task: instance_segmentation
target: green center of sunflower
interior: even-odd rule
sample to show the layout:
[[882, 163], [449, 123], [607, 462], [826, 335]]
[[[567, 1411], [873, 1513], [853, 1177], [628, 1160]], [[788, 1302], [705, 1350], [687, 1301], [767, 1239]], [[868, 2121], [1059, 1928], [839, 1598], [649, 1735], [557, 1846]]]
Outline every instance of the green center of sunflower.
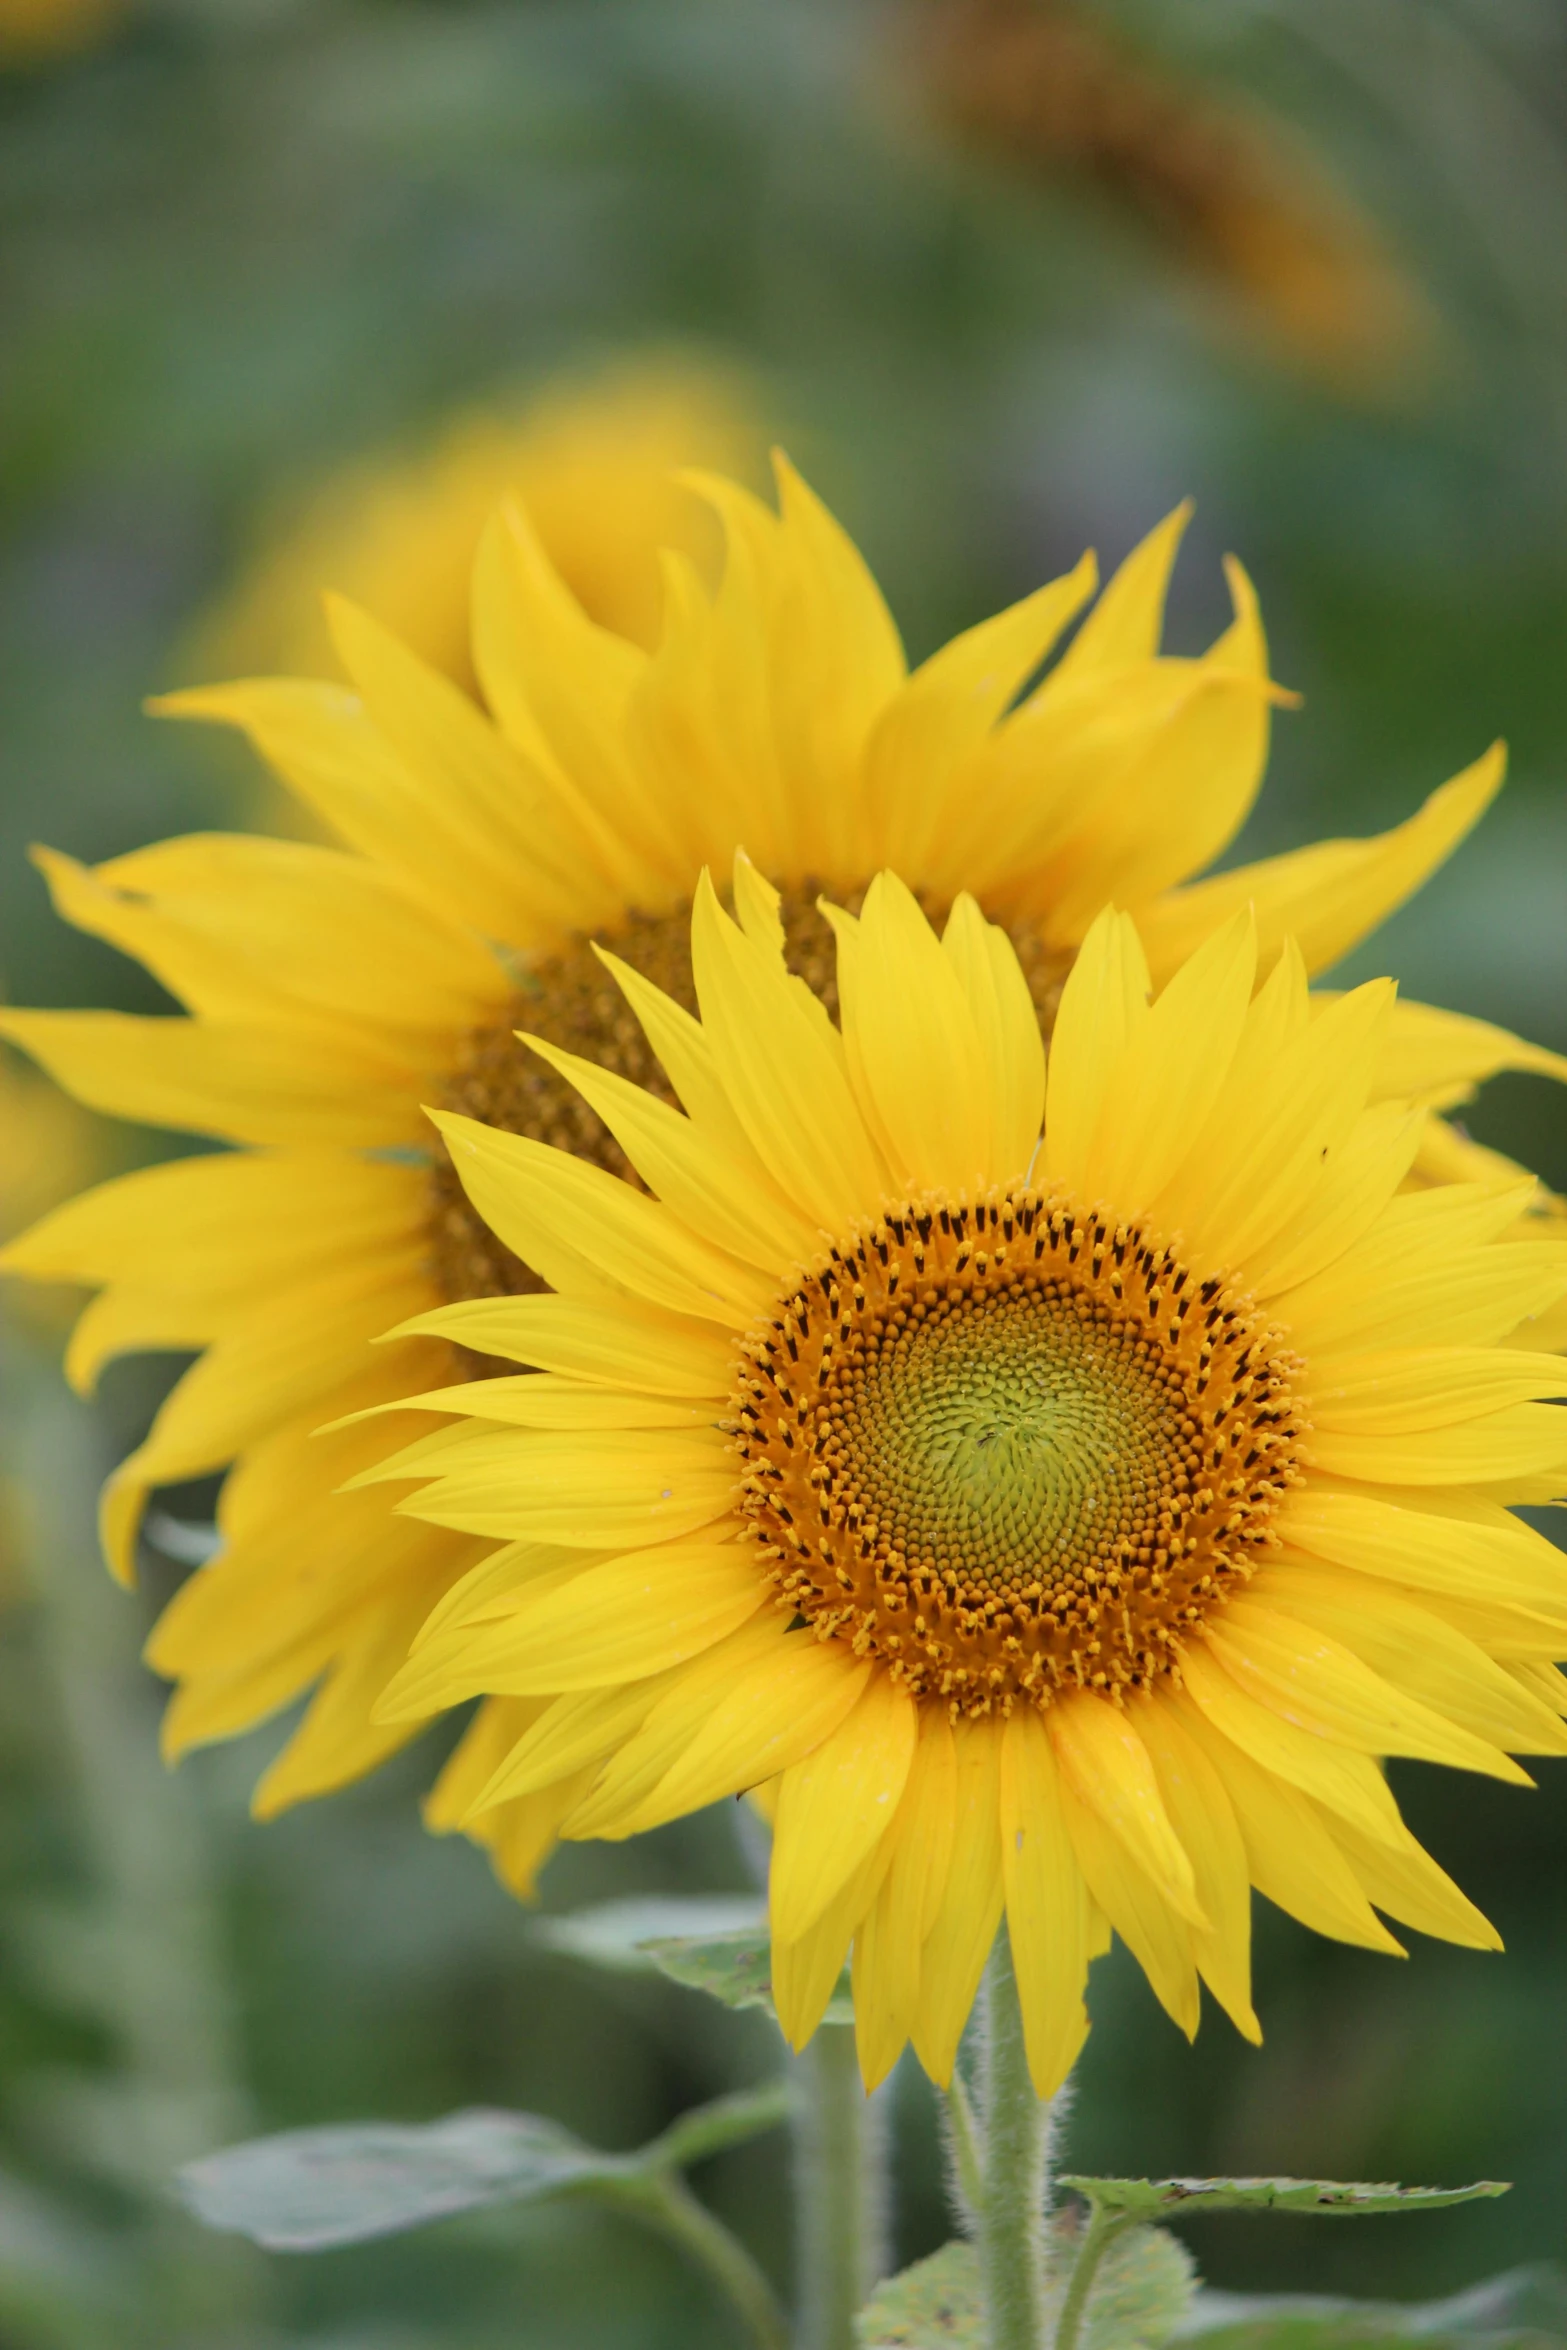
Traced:
[[[618, 987], [585, 937], [532, 968], [504, 1017], [469, 1034], [441, 1096], [440, 1106], [572, 1152], [624, 1179], [638, 1180], [614, 1138], [571, 1086], [516, 1040], [521, 1028], [612, 1070], [669, 1102], [674, 1093]], [[440, 1291], [451, 1300], [523, 1293], [542, 1287], [535, 1275], [493, 1235], [472, 1208], [449, 1161], [443, 1157], [431, 1170], [428, 1231], [431, 1269]], [[690, 903], [658, 916], [635, 914], [599, 940], [693, 1013], [696, 1009], [690, 962]], [[783, 890], [780, 907], [789, 966], [837, 1016], [836, 955], [833, 933], [818, 909], [819, 886], [805, 882]], [[1047, 1035], [1053, 1023], [1067, 964], [1027, 925], [1018, 925], [1010, 933]], [[857, 911], [859, 892], [844, 901]]]
[[746, 1516], [785, 1605], [825, 1636], [877, 1657], [916, 1693], [977, 1714], [1080, 1686], [1115, 1692], [1177, 1669], [1182, 1635], [1249, 1574], [1294, 1468], [1300, 1424], [1289, 1391], [1294, 1364], [1270, 1329], [1214, 1280], [1198, 1284], [1173, 1253], [1127, 1227], [1021, 1190], [978, 1203], [917, 1202], [843, 1245], [744, 1347], [736, 1403]]

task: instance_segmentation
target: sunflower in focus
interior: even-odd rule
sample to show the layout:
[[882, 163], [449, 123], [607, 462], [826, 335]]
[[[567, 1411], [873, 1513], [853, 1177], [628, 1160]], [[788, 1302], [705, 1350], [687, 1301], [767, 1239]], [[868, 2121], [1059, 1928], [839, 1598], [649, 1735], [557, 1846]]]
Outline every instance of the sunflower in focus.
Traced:
[[710, 572], [719, 544], [711, 516], [676, 477], [682, 468], [700, 465], [743, 479], [758, 473], [764, 444], [740, 386], [718, 370], [670, 357], [627, 362], [596, 377], [555, 384], [519, 412], [480, 411], [454, 421], [426, 454], [360, 466], [326, 485], [263, 550], [239, 591], [206, 622], [192, 649], [203, 670], [341, 675], [321, 601], [323, 583], [352, 599], [430, 666], [471, 692], [477, 691], [470, 631], [470, 594], [475, 555], [486, 525], [507, 497], [520, 498], [555, 571], [592, 621], [647, 648], [657, 642], [661, 608], [661, 549], [675, 548]]
[[1402, 1194], [1425, 1114], [1374, 1099], [1394, 992], [1384, 981], [1316, 1006], [1292, 943], [1265, 959], [1249, 912], [1230, 920], [1154, 993], [1136, 924], [1110, 911], [1094, 924], [1065, 985], [1047, 1063], [1027, 978], [1007, 934], [960, 894], [939, 937], [901, 881], [877, 877], [858, 917], [834, 906], [840, 1027], [788, 971], [778, 896], [741, 861], [731, 919], [704, 880], [691, 922], [698, 1017], [604, 954], [682, 1108], [538, 1037], [529, 1041], [615, 1133], [645, 1190], [539, 1142], [448, 1115], [440, 1123], [475, 1208], [551, 1285], [546, 1293], [444, 1307], [415, 1328], [529, 1367], [419, 1399], [456, 1420], [362, 1478], [419, 1481], [402, 1514], [499, 1544], [437, 1608], [383, 1706], [414, 1717], [482, 1692], [493, 1709], [465, 1767], [470, 1811], [548, 1797], [565, 1837], [626, 1837], [738, 1792], [761, 1788], [775, 1824], [770, 1889], [774, 1997], [795, 2046], [815, 2031], [851, 1946], [862, 2071], [874, 2087], [908, 2042], [945, 2084], [992, 1940], [1006, 1915], [1036, 2089], [1053, 2094], [1083, 2043], [1088, 1962], [1118, 1933], [1177, 2023], [1195, 2031], [1202, 1982], [1250, 2039], [1249, 1888], [1326, 1934], [1383, 1951], [1400, 1947], [1376, 1913], [1459, 1943], [1495, 1948], [1494, 1931], [1404, 1827], [1380, 1760], [1405, 1755], [1524, 1782], [1515, 1753], [1567, 1753], [1567, 1560], [1508, 1510], [1567, 1492], [1567, 1366], [1530, 1348], [1530, 1319], [1567, 1291], [1567, 1244], [1503, 1244], [1518, 1186], [1459, 1185]]
[[[340, 846], [225, 835], [178, 839], [88, 869], [53, 853], [40, 857], [63, 915], [143, 961], [187, 1008], [187, 1017], [13, 1011], [0, 1026], [96, 1108], [232, 1146], [122, 1179], [66, 1207], [10, 1248], [11, 1270], [98, 1288], [73, 1337], [68, 1368], [84, 1389], [110, 1356], [144, 1348], [198, 1355], [104, 1495], [110, 1564], [128, 1579], [148, 1492], [223, 1470], [219, 1556], [185, 1583], [153, 1632], [149, 1660], [176, 1685], [164, 1722], [168, 1753], [241, 1732], [309, 1695], [310, 1703], [256, 1792], [263, 1815], [359, 1777], [412, 1733], [375, 1710], [432, 1606], [485, 1555], [481, 1537], [404, 1516], [387, 1535], [383, 1495], [340, 1487], [385, 1452], [373, 1420], [317, 1441], [322, 1422], [491, 1368], [486, 1348], [431, 1333], [388, 1351], [370, 1341], [441, 1306], [536, 1292], [546, 1271], [478, 1216], [422, 1112], [426, 1103], [562, 1150], [619, 1179], [633, 1164], [594, 1103], [515, 1038], [520, 1028], [669, 1102], [673, 1085], [596, 948], [691, 1010], [690, 911], [703, 868], [727, 873], [741, 845], [778, 887], [787, 962], [805, 992], [835, 1011], [840, 981], [821, 891], [849, 906], [887, 864], [940, 916], [966, 891], [1009, 938], [1039, 1028], [1048, 1032], [1077, 949], [1107, 899], [1129, 907], [1158, 979], [1248, 905], [1267, 959], [1292, 934], [1308, 970], [1330, 965], [1423, 881], [1479, 816], [1502, 777], [1492, 753], [1383, 837], [1330, 843], [1192, 884], [1241, 825], [1261, 783], [1276, 692], [1251, 585], [1232, 564], [1233, 622], [1201, 658], [1161, 652], [1162, 610], [1185, 510], [1158, 527], [1098, 594], [1092, 559], [908, 669], [892, 618], [855, 546], [798, 476], [780, 461], [778, 512], [725, 478], [702, 478], [727, 540], [716, 586], [676, 549], [665, 556], [663, 631], [651, 651], [595, 622], [561, 576], [525, 507], [513, 501], [486, 525], [472, 582], [473, 699], [357, 605], [329, 601], [345, 682], [266, 678], [170, 696], [166, 712], [238, 726]], [[1469, 1086], [1501, 1067], [1567, 1067], [1496, 1029], [1402, 1006], [1389, 1015], [1373, 1084], [1390, 1097]], [[528, 1800], [487, 1811], [479, 1828], [511, 1886], [526, 1890], [552, 1835], [549, 1808]], [[432, 1824], [454, 1825], [455, 1788], [497, 1733], [485, 1708], [431, 1801]]]

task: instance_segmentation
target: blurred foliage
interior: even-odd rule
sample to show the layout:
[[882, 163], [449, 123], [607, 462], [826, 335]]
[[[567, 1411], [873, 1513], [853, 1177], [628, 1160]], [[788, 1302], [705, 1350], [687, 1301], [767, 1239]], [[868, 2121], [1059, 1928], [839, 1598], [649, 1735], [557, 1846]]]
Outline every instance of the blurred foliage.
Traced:
[[[189, 671], [191, 630], [337, 469], [436, 446], [458, 416], [511, 413], [554, 376], [657, 350], [732, 369], [872, 554], [915, 655], [1095, 544], [1112, 561], [1186, 491], [1200, 500], [1172, 621], [1183, 645], [1222, 623], [1218, 553], [1234, 546], [1259, 580], [1281, 678], [1304, 690], [1241, 854], [1389, 823], [1501, 731], [1514, 743], [1514, 781], [1480, 836], [1355, 966], [1567, 1046], [1567, 14], [1534, 0], [1037, 0], [1037, 25], [1080, 60], [1078, 114], [1034, 117], [1009, 77], [1004, 123], [940, 68], [954, 25], [1021, 14], [934, 0], [134, 0], [65, 44], [0, 63], [0, 959], [19, 1000], [157, 1007], [147, 976], [53, 921], [21, 851], [34, 836], [94, 859], [185, 827], [248, 821], [256, 777], [237, 747], [143, 720], [140, 698]], [[123, 1366], [90, 1417], [63, 1395], [44, 1340], [13, 1335], [0, 1404], [33, 1572], [8, 1578], [0, 1657], [0, 2332], [2, 2348], [312, 2343], [353, 2350], [721, 2344], [724, 2321], [659, 2243], [588, 2209], [453, 2221], [405, 2241], [289, 2263], [204, 2237], [166, 2198], [173, 2165], [243, 2133], [360, 2116], [416, 2121], [468, 2103], [536, 2109], [608, 2149], [645, 2142], [681, 2107], [755, 2079], [772, 2063], [764, 2017], [719, 2013], [674, 1983], [585, 1971], [493, 1885], [478, 1854], [419, 1832], [428, 1745], [345, 1797], [257, 1830], [243, 1812], [258, 1753], [215, 1752], [166, 1780], [137, 1642], [178, 1569], [127, 1602], [94, 1563], [89, 1493], [144, 1424], [168, 1366]], [[1411, 1821], [1504, 1931], [1505, 1959], [1415, 1945], [1407, 1966], [1318, 1942], [1258, 1905], [1259, 2052], [1212, 2019], [1189, 2050], [1118, 1958], [1100, 1966], [1068, 2154], [1084, 2170], [1516, 2178], [1515, 2194], [1435, 2222], [1310, 2234], [1277, 2220], [1194, 2222], [1191, 2240], [1215, 2285], [1426, 2297], [1559, 2247], [1567, 2204], [1567, 1773], [1547, 1762], [1536, 1796], [1401, 1766]], [[622, 1848], [567, 1848], [545, 1878], [546, 1910], [639, 1893], [747, 1889], [734, 1822], [715, 1816]], [[899, 2258], [931, 2252], [947, 2235], [930, 2092], [912, 2073], [895, 2083]], [[782, 2150], [764, 2139], [697, 2179], [779, 2282], [788, 2274]], [[1332, 365], [1288, 274], [1305, 252], [1319, 293], [1419, 323], [1386, 369]], [[1519, 1080], [1486, 1098], [1474, 1129], [1567, 1185], [1562, 1097]]]

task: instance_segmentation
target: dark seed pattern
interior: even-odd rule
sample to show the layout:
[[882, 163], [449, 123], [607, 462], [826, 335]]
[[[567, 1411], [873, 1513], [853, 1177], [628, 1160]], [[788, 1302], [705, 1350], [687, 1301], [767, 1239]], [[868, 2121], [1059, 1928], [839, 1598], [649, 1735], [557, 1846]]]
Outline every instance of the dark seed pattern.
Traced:
[[880, 1662], [915, 1695], [979, 1716], [1083, 1687], [1119, 1700], [1179, 1671], [1183, 1637], [1252, 1574], [1296, 1466], [1304, 1422], [1291, 1390], [1300, 1366], [1267, 1324], [1217, 1278], [1199, 1283], [1172, 1251], [1129, 1226], [1024, 1189], [951, 1205], [933, 1197], [902, 1207], [833, 1252], [745, 1345], [734, 1407], [748, 1529], [789, 1613]]

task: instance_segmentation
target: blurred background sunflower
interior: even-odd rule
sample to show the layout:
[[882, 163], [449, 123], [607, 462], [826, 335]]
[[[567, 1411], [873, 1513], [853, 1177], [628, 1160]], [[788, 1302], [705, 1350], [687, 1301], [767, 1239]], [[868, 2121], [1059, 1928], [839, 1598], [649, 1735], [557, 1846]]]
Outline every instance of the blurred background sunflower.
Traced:
[[[1342, 975], [1392, 968], [1411, 994], [1567, 1045], [1567, 19], [1536, 0], [282, 0], [0, 0], [0, 961], [6, 993], [26, 1002], [168, 1009], [147, 974], [50, 917], [29, 840], [96, 862], [177, 831], [265, 822], [248, 754], [213, 733], [148, 725], [143, 696], [227, 671], [327, 664], [317, 588], [356, 595], [464, 678], [457, 603], [485, 504], [514, 485], [605, 624], [645, 639], [657, 604], [646, 548], [674, 510], [625, 485], [586, 530], [574, 483], [603, 465], [629, 385], [650, 425], [638, 480], [675, 444], [744, 471], [781, 438], [868, 552], [916, 657], [1096, 546], [1107, 568], [1188, 491], [1199, 510], [1171, 612], [1176, 649], [1196, 651], [1224, 624], [1218, 555], [1241, 552], [1268, 609], [1275, 671], [1308, 705], [1279, 723], [1270, 785], [1233, 859], [1396, 822], [1462, 746], [1510, 736], [1514, 778], [1476, 838]], [[612, 2146], [774, 2061], [756, 2017], [720, 2018], [673, 1986], [575, 1969], [467, 1846], [422, 1835], [413, 1803], [436, 1758], [421, 1749], [338, 1801], [257, 1829], [245, 1801], [287, 1724], [162, 1775], [140, 1633], [201, 1555], [210, 1491], [162, 1495], [134, 1604], [102, 1577], [89, 1517], [98, 1478], [142, 1435], [181, 1357], [113, 1368], [92, 1419], [62, 1395], [55, 1329], [12, 1304], [0, 1398], [6, 1517], [0, 1649], [0, 2341], [5, 2350], [336, 2345], [338, 2350], [641, 2349], [725, 2338], [669, 2256], [608, 2219], [553, 2215], [282, 2266], [202, 2235], [165, 2200], [170, 2166], [231, 2136], [359, 2112], [419, 2119], [467, 2102], [533, 2106]], [[1203, 2223], [1203, 2267], [1224, 2287], [1432, 2293], [1557, 2246], [1567, 2193], [1566, 1770], [1544, 1760], [1535, 1797], [1393, 1767], [1408, 1818], [1504, 1933], [1505, 1962], [1415, 1944], [1396, 1970], [1258, 1910], [1259, 2051], [1220, 2024], [1187, 2049], [1123, 1954], [1103, 1970], [1069, 2149], [1076, 2167], [1520, 2180], [1431, 2234]], [[747, 1864], [729, 1818], [708, 1815], [624, 1848], [572, 1847], [545, 1872], [544, 1913], [632, 1890], [743, 1888]], [[11, 1225], [108, 1166], [94, 1131], [9, 1074], [0, 1101], [0, 1212]], [[911, 2073], [893, 2083], [900, 2259], [945, 2235], [928, 2093]], [[1520, 1077], [1489, 1087], [1473, 1132], [1567, 1187], [1567, 1114], [1559, 1091]], [[781, 2275], [781, 2151], [765, 2140], [703, 2186]]]

